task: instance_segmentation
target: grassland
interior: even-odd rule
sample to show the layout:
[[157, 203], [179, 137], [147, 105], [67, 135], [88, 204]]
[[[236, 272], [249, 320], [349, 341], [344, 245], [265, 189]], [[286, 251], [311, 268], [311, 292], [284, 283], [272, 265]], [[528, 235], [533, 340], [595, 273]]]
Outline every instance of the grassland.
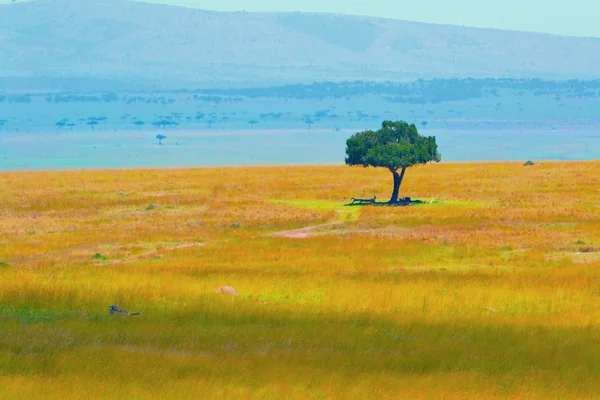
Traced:
[[[0, 398], [162, 398], [345, 398], [445, 398], [583, 399], [600, 397], [600, 162], [545, 163], [526, 168], [514, 163], [442, 164], [410, 169], [402, 189], [404, 195], [429, 200], [423, 205], [408, 207], [344, 207], [350, 196], [386, 198], [391, 188], [391, 174], [381, 170], [343, 167], [297, 167], [0, 173]], [[329, 223], [300, 239], [277, 237], [273, 233]], [[107, 310], [111, 303], [143, 314], [136, 317], [110, 317]], [[213, 294], [218, 285], [233, 285], [241, 295], [236, 297]]]

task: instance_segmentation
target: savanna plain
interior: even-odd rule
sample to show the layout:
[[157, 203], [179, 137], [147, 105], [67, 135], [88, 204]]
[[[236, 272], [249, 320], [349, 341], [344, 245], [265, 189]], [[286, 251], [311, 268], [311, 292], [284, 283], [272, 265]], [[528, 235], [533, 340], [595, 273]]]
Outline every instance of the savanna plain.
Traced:
[[[526, 167], [519, 163], [446, 163], [409, 168], [401, 192], [425, 203], [408, 207], [346, 206], [351, 197], [389, 197], [393, 180], [386, 170], [336, 166], [258, 167], [146, 170], [116, 170], [0, 173], [0, 398], [84, 399], [205, 398], [285, 398], [320, 399], [401, 398], [462, 399], [466, 398], [579, 399], [600, 398], [600, 161], [588, 162], [545, 162]], [[141, 313], [137, 316], [110, 316], [110, 304]], [[215, 294], [216, 287], [232, 285], [240, 296]]]

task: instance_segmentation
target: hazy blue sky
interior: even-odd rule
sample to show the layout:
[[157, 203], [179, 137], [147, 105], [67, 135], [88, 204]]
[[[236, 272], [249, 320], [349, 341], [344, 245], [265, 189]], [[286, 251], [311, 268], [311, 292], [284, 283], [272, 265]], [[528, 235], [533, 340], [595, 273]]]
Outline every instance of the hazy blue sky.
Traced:
[[600, 37], [600, 1], [596, 0], [144, 0], [150, 2], [163, 3], [218, 10], [275, 11], [302, 11], [325, 12], [379, 16], [427, 22], [518, 30], [544, 32], [578, 36], [593, 36]]
[[[241, 10], [252, 11], [300, 11], [340, 13], [379, 16], [426, 22], [517, 30], [543, 32], [577, 36], [591, 36], [600, 37], [600, 0], [594, 0], [143, 0], [147, 2], [161, 3], [216, 10], [233, 11]], [[11, 0], [0, 0], [0, 3], [7, 3]]]

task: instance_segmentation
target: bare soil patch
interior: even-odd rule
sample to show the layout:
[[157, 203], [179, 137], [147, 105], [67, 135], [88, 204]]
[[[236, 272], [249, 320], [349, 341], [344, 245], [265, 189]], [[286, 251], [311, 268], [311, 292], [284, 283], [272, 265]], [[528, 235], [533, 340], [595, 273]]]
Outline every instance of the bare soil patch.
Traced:
[[130, 257], [120, 260], [113, 260], [109, 263], [116, 264], [133, 261], [137, 260], [151, 257], [159, 255], [165, 252], [169, 252], [182, 249], [197, 247], [201, 247], [205, 245], [205, 243], [185, 243], [180, 245], [168, 247], [161, 248], [146, 252]]
[[303, 239], [313, 237], [318, 235], [318, 230], [343, 225], [345, 222], [334, 222], [328, 223], [291, 230], [284, 231], [272, 233], [266, 236], [289, 238], [294, 239]]

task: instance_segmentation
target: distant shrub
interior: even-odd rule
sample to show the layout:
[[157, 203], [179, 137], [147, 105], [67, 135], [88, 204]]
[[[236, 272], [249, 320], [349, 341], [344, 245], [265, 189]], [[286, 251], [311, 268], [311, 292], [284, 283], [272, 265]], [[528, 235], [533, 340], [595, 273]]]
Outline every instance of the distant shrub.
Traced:
[[109, 103], [111, 102], [115, 102], [119, 100], [119, 96], [115, 93], [106, 93], [101, 96], [102, 101]]
[[108, 258], [99, 253], [97, 253], [91, 258], [98, 260], [106, 261]]
[[0, 262], [0, 268], [10, 267], [11, 265], [9, 263], [5, 262]]
[[535, 165], [532, 161], [528, 160], [527, 162], [522, 165], [524, 166], [531, 166]]

